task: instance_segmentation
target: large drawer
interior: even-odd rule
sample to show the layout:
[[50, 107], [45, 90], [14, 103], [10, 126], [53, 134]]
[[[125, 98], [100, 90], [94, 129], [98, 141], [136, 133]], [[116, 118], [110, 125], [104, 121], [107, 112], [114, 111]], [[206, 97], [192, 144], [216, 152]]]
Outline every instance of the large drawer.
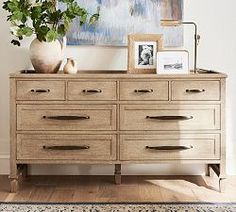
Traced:
[[45, 81], [39, 80], [41, 81], [17, 81], [16, 95], [16, 99], [19, 100], [65, 100], [65, 82], [63, 81], [57, 81], [49, 80]]
[[120, 129], [123, 130], [211, 130], [220, 129], [220, 105], [120, 105]]
[[220, 81], [186, 81], [182, 80], [180, 81], [173, 81], [172, 84], [172, 100], [195, 101], [207, 101], [220, 100]]
[[175, 160], [178, 159], [220, 159], [220, 134], [172, 134], [170, 135], [122, 135], [120, 141], [120, 156], [121, 160], [134, 160], [139, 161], [163, 159]]
[[66, 105], [62, 106], [58, 105], [17, 105], [17, 130], [73, 130], [116, 130], [116, 105]]
[[33, 159], [66, 160], [68, 159], [73, 160], [87, 160], [91, 161], [104, 160], [116, 160], [116, 135], [31, 135], [21, 134], [17, 136], [17, 159]]
[[116, 83], [115, 81], [109, 82], [105, 81], [69, 81], [68, 84], [68, 99], [71, 100], [116, 100], [117, 98], [117, 94]]
[[142, 100], [140, 101], [147, 100], [159, 100], [161, 101], [168, 100], [168, 93], [169, 95], [168, 88], [168, 82], [166, 81], [142, 81], [134, 82], [127, 81], [123, 82], [120, 82], [120, 100]]

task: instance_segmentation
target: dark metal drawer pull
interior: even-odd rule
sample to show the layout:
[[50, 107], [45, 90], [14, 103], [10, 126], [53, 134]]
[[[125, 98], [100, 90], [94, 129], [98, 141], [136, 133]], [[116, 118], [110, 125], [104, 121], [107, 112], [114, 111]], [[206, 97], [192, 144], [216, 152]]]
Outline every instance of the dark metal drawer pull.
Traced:
[[84, 89], [83, 92], [86, 93], [100, 93], [103, 91], [100, 89]]
[[177, 150], [179, 151], [192, 149], [194, 147], [192, 146], [156, 146], [152, 147], [150, 146], [146, 146], [146, 149], [156, 150], [165, 151], [173, 151]]
[[153, 91], [153, 89], [143, 89], [137, 90], [137, 89], [133, 91], [136, 93], [152, 93]]
[[200, 93], [205, 92], [205, 89], [187, 89], [186, 92], [189, 93]]
[[31, 92], [34, 93], [49, 93], [50, 91], [50, 89], [31, 89]]
[[193, 119], [193, 116], [146, 116], [146, 119], [150, 119], [161, 120], [168, 120], [166, 121], [171, 120], [169, 121], [174, 120], [180, 121]]
[[43, 149], [50, 150], [83, 150], [88, 149], [91, 147], [89, 146], [43, 146]]
[[80, 115], [82, 116], [43, 116], [44, 119], [61, 120], [77, 120], [90, 119], [90, 116], [84, 115]]

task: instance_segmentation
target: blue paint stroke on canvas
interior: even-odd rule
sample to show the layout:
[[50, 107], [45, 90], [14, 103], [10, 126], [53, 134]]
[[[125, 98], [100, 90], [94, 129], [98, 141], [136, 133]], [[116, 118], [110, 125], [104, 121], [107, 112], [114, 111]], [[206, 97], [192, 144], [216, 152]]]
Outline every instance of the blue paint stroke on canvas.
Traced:
[[[169, 27], [164, 28], [160, 26], [160, 20], [165, 19], [182, 20], [183, 14], [183, 0], [76, 0], [80, 5], [88, 10], [90, 14], [94, 14], [99, 6], [100, 10], [100, 20], [94, 25], [86, 24], [80, 27], [78, 18], [72, 23], [71, 29], [67, 35], [67, 41], [68, 45], [88, 45], [123, 46], [127, 46], [127, 35], [135, 33], [146, 34], [164, 34], [164, 42], [165, 46], [181, 46], [183, 43], [183, 31], [182, 27]], [[59, 4], [59, 8], [63, 9], [63, 5]]]

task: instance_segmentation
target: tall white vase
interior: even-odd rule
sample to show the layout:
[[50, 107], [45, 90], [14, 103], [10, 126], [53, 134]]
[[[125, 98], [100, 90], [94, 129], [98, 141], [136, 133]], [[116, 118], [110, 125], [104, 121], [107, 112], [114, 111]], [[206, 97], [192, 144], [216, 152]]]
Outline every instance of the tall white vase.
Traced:
[[65, 42], [61, 42], [58, 40], [51, 42], [40, 42], [37, 38], [32, 41], [32, 42], [30, 46], [30, 56], [31, 62], [36, 72], [43, 73], [57, 73], [59, 70], [60, 66], [62, 62]]

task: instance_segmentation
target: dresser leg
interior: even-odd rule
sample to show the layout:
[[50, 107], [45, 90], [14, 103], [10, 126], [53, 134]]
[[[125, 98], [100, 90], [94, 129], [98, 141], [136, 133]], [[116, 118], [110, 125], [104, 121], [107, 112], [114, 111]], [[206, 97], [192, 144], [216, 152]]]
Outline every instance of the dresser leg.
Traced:
[[27, 179], [28, 175], [28, 166], [26, 165], [24, 165], [22, 171], [22, 176], [24, 180]]
[[19, 183], [18, 179], [11, 179], [10, 182], [10, 192], [12, 193], [16, 193], [18, 191], [19, 187]]
[[115, 179], [115, 184], [119, 185], [120, 183], [121, 185], [121, 164], [115, 164], [115, 171], [114, 175]]
[[211, 165], [207, 164], [205, 166], [205, 176], [210, 176], [210, 166]]
[[219, 178], [219, 191], [222, 193], [226, 192], [225, 191], [226, 185], [226, 178]]

